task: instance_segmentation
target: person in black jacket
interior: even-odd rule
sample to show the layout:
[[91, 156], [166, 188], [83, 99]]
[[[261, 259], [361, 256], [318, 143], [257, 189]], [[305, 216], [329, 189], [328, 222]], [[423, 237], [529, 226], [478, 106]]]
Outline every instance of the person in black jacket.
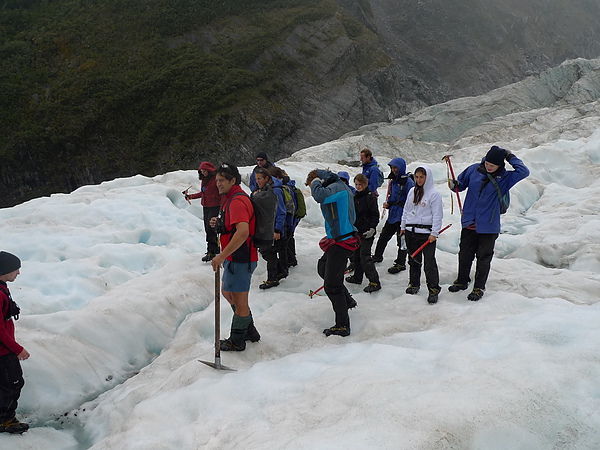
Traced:
[[362, 284], [363, 274], [365, 274], [370, 283], [364, 288], [364, 292], [372, 293], [381, 289], [380, 280], [371, 255], [371, 249], [373, 244], [377, 226], [379, 221], [379, 213], [377, 199], [368, 186], [368, 180], [365, 175], [359, 174], [354, 178], [356, 190], [354, 199], [356, 214], [356, 220], [355, 225], [361, 238], [360, 247], [353, 254], [354, 271], [353, 275], [346, 278], [348, 283]]

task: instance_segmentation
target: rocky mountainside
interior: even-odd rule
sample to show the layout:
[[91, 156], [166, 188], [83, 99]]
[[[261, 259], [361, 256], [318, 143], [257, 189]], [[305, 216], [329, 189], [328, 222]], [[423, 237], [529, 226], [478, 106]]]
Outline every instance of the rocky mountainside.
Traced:
[[149, 0], [145, 5], [111, 1], [78, 5], [60, 1], [49, 3], [23, 0], [7, 3], [0, 13], [3, 25], [0, 67], [7, 75], [0, 85], [3, 92], [0, 114], [0, 188], [4, 193], [0, 206], [6, 206], [40, 195], [71, 190], [79, 186], [139, 173], [149, 176], [180, 168], [194, 168], [203, 159], [219, 162], [227, 158], [248, 165], [257, 151], [264, 150], [275, 160], [306, 147], [330, 141], [365, 124], [390, 120], [450, 99], [481, 94], [576, 57], [593, 58], [600, 55], [599, 25], [600, 6], [596, 0], [504, 0], [402, 0], [249, 0], [241, 5], [232, 1]]

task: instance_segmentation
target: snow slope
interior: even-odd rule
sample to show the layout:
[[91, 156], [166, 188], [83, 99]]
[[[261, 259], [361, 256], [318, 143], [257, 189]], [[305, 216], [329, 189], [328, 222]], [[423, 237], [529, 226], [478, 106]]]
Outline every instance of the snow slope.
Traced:
[[[17, 412], [33, 426], [24, 436], [0, 435], [0, 448], [21, 449], [321, 449], [590, 449], [600, 447], [599, 387], [600, 305], [599, 171], [600, 153], [599, 61], [575, 60], [537, 77], [475, 98], [464, 98], [429, 108], [387, 124], [373, 124], [330, 143], [306, 149], [278, 162], [301, 186], [308, 170], [321, 166], [356, 174], [359, 170], [342, 162], [357, 159], [360, 148], [371, 147], [382, 167], [394, 156], [405, 156], [412, 171], [422, 162], [430, 165], [445, 203], [445, 222], [454, 224], [439, 240], [437, 256], [443, 288], [438, 305], [427, 305], [425, 293], [406, 295], [407, 273], [387, 274], [396, 250], [391, 241], [379, 270], [384, 288], [375, 294], [362, 293], [362, 286], [350, 285], [359, 306], [351, 312], [352, 336], [325, 338], [321, 331], [332, 324], [333, 314], [327, 297], [306, 295], [322, 284], [314, 268], [321, 253], [316, 242], [325, 234], [318, 205], [307, 197], [308, 213], [296, 234], [299, 264], [275, 290], [259, 291], [266, 269], [262, 260], [254, 276], [249, 299], [262, 340], [241, 353], [222, 353], [223, 363], [238, 371], [220, 372], [197, 361], [214, 359], [214, 275], [209, 265], [199, 261], [205, 250], [201, 206], [186, 203], [180, 191], [198, 183], [195, 171], [179, 171], [152, 178], [138, 176], [81, 188], [71, 194], [42, 198], [0, 211], [1, 248], [22, 257], [22, 275], [9, 287], [24, 312], [17, 324], [17, 338], [33, 356], [23, 363], [26, 381]], [[456, 172], [478, 161], [493, 143], [510, 149], [526, 162], [532, 174], [513, 189], [484, 299], [477, 303], [466, 301], [466, 292], [451, 294], [444, 288], [455, 279], [460, 220], [446, 183], [446, 168], [441, 156], [452, 152]], [[222, 300], [221, 327], [227, 333], [232, 312]], [[246, 180], [252, 168], [242, 168]]]

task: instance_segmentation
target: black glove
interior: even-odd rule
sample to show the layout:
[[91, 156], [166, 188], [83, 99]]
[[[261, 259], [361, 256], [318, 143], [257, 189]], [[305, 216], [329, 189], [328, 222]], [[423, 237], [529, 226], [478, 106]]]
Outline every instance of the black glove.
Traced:
[[457, 180], [453, 179], [449, 180], [448, 181], [448, 188], [449, 186], [450, 190], [455, 191], [457, 190], [459, 186], [459, 182]]
[[512, 157], [513, 158], [515, 155], [509, 151], [507, 150], [506, 149], [506, 154], [505, 159], [508, 163]]

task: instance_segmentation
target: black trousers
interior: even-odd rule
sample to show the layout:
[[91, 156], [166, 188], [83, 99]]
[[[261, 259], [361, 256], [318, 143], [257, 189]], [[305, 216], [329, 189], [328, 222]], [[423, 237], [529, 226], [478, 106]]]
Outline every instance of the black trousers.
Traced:
[[218, 205], [213, 207], [203, 207], [203, 217], [205, 233], [206, 234], [207, 250], [208, 253], [216, 254], [220, 253], [217, 237], [216, 228], [210, 226], [210, 220], [214, 217], [218, 217], [220, 208]]
[[348, 311], [348, 301], [353, 299], [344, 284], [344, 275], [347, 264], [352, 251], [344, 248], [339, 245], [332, 245], [323, 255], [318, 262], [317, 269], [318, 273], [324, 281], [324, 290], [331, 302], [335, 315], [335, 327], [350, 327], [350, 322]]
[[268, 247], [260, 251], [263, 258], [267, 263], [267, 275], [268, 281], [277, 281], [277, 275], [287, 272], [288, 238], [283, 237], [273, 242], [273, 246]]
[[486, 284], [489, 273], [494, 252], [495, 242], [499, 235], [498, 233], [488, 234], [478, 233], [474, 230], [463, 228], [461, 234], [458, 259], [459, 259], [459, 264], [457, 282], [466, 285], [470, 280], [470, 273], [472, 265], [474, 259], [477, 258], [475, 276], [474, 288], [485, 289]]
[[24, 385], [24, 381], [21, 366], [17, 356], [13, 352], [0, 357], [0, 422], [6, 422], [14, 417], [21, 391]]
[[380, 282], [378, 273], [371, 255], [371, 249], [374, 241], [374, 237], [369, 238], [369, 239], [362, 237], [359, 249], [353, 252], [352, 257], [355, 266], [354, 269], [353, 278], [358, 281], [362, 281], [364, 274], [370, 282], [377, 283]]
[[[436, 242], [432, 242], [426, 246], [415, 258], [409, 257], [408, 263], [410, 267], [409, 274], [409, 283], [414, 286], [420, 286], [421, 270], [423, 264], [428, 289], [436, 289], [441, 290], [439, 283], [439, 272], [435, 256], [436, 246]], [[423, 244], [429, 239], [429, 234], [425, 233], [414, 233], [410, 231], [405, 231], [408, 252], [412, 254]]]
[[398, 251], [396, 260], [393, 262], [396, 264], [405, 265], [406, 262], [407, 252], [406, 250], [401, 250], [400, 236], [398, 233], [400, 229], [401, 222], [392, 223], [386, 222], [383, 227], [379, 236], [375, 249], [374, 256], [382, 257], [385, 249], [390, 239], [396, 234], [397, 239], [397, 243]]

